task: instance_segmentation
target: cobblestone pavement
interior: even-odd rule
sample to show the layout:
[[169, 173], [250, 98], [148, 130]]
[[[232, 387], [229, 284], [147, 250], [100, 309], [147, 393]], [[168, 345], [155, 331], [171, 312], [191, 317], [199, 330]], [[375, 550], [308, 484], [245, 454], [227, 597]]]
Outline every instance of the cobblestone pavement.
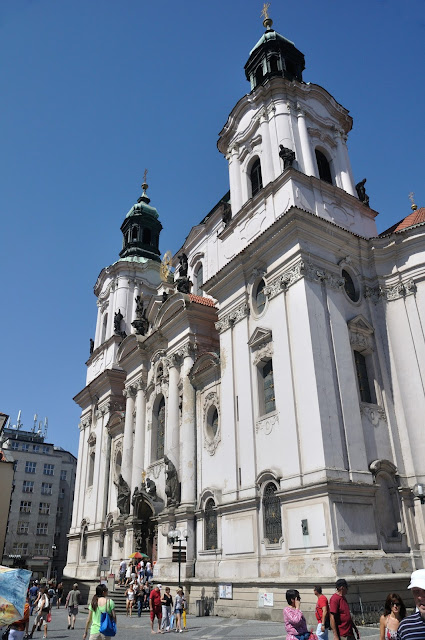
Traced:
[[[219, 640], [223, 639], [236, 640], [270, 640], [281, 639], [285, 637], [283, 623], [267, 622], [252, 620], [244, 620], [232, 618], [221, 618], [214, 616], [201, 618], [190, 615], [187, 618], [187, 630], [183, 633], [188, 636], [187, 640], [193, 639], [200, 640]], [[48, 640], [82, 640], [87, 614], [85, 607], [80, 607], [80, 612], [77, 617], [75, 630], [67, 630], [67, 613], [65, 609], [52, 609], [52, 621], [49, 625], [48, 632]], [[150, 621], [148, 612], [143, 612], [141, 619], [134, 615], [130, 618], [118, 613], [117, 620], [118, 632], [116, 636], [117, 640], [146, 640], [152, 637], [150, 629]], [[379, 640], [379, 630], [375, 628], [364, 627], [360, 628], [361, 640]], [[34, 640], [42, 640], [42, 632], [34, 632]], [[332, 640], [331, 635], [328, 640]]]

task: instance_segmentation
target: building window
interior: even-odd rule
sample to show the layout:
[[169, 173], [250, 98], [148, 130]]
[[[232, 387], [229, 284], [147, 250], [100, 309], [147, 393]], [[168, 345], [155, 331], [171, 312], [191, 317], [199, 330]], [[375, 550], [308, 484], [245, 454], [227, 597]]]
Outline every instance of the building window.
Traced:
[[25, 466], [25, 472], [28, 473], [34, 474], [36, 471], [36, 462], [28, 461], [26, 461]]
[[255, 305], [257, 314], [261, 314], [265, 307], [266, 301], [266, 297], [264, 293], [265, 281], [261, 279], [256, 288], [254, 297], [255, 301]]
[[108, 318], [108, 314], [106, 313], [103, 318], [102, 332], [101, 339], [101, 344], [105, 341], [106, 337], [107, 326]]
[[346, 270], [342, 270], [341, 274], [344, 279], [344, 289], [347, 295], [353, 302], [357, 302], [359, 298], [359, 293], [356, 287], [353, 279], [350, 274]]
[[18, 450], [19, 448], [19, 442], [13, 441], [12, 441], [11, 445], [11, 449], [14, 450]]
[[316, 148], [315, 152], [318, 170], [320, 179], [331, 184], [333, 184], [331, 171], [330, 164], [324, 153], [317, 149]]
[[44, 543], [35, 543], [35, 546], [34, 551], [35, 555], [44, 556], [48, 556], [49, 554], [49, 545]]
[[26, 493], [33, 493], [34, 489], [34, 481], [23, 481], [23, 492]]
[[22, 445], [22, 451], [27, 452], [29, 451], [29, 444], [25, 443], [23, 444]]
[[217, 513], [215, 507], [215, 501], [211, 498], [207, 500], [205, 507], [205, 549], [210, 550], [217, 549]]
[[38, 523], [37, 522], [36, 534], [39, 535], [47, 535], [48, 533], [48, 523], [44, 522]]
[[31, 504], [33, 504], [29, 501], [21, 501], [20, 504], [20, 513], [31, 513]]
[[278, 64], [278, 59], [276, 56], [272, 56], [269, 61], [270, 68], [270, 72], [273, 73], [277, 72], [279, 71]]
[[43, 482], [41, 486], [41, 494], [44, 495], [52, 495], [52, 484], [50, 483], [45, 483]]
[[89, 454], [89, 460], [88, 481], [88, 487], [91, 487], [93, 484], [94, 475], [95, 459], [95, 451], [92, 449]]
[[217, 434], [219, 417], [217, 408], [213, 405], [208, 409], [207, 420], [207, 433], [211, 440], [213, 440]]
[[143, 244], [147, 244], [150, 245], [151, 243], [151, 230], [147, 228], [145, 228], [144, 230], [143, 228], [142, 242]]
[[253, 164], [250, 172], [251, 188], [251, 193], [252, 197], [256, 195], [263, 187], [262, 179], [261, 164], [258, 157]]
[[273, 368], [273, 363], [271, 359], [266, 362], [261, 364], [260, 365], [259, 373], [260, 375], [260, 410], [262, 414], [268, 414], [276, 409], [275, 400]]
[[81, 559], [85, 559], [87, 555], [87, 527], [84, 527], [82, 534], [81, 549]]
[[202, 296], [203, 292], [203, 267], [202, 263], [201, 263], [195, 272], [195, 294], [198, 295]]
[[135, 242], [136, 241], [138, 240], [138, 227], [136, 226], [134, 226], [131, 231], [131, 241]]
[[48, 454], [50, 453], [50, 448], [47, 446], [43, 446], [43, 453]]
[[39, 514], [44, 515], [50, 515], [50, 503], [41, 502], [40, 504], [39, 502]]
[[35, 452], [39, 452], [40, 450], [40, 446], [38, 445], [33, 445], [33, 451]]
[[152, 452], [153, 461], [163, 458], [164, 454], [165, 421], [165, 400], [162, 395], [153, 413]]
[[361, 401], [367, 403], [371, 403], [373, 402], [369, 380], [368, 374], [367, 361], [365, 356], [361, 353], [355, 349], [354, 355], [357, 379], [360, 397]]
[[54, 465], [52, 464], [44, 464], [44, 472], [43, 470], [44, 475], [54, 476]]
[[264, 535], [271, 544], [278, 544], [280, 539], [282, 538], [282, 531], [281, 510], [279, 497], [276, 495], [277, 487], [273, 482], [269, 482], [264, 489], [263, 500], [264, 530]]
[[261, 64], [256, 70], [255, 75], [256, 82], [256, 86], [260, 84], [261, 84], [262, 81], [264, 76], [263, 75], [263, 68]]
[[61, 470], [60, 475], [60, 480], [65, 481], [66, 481], [67, 477], [67, 470]]
[[58, 506], [57, 509], [57, 518], [61, 518], [63, 516], [64, 510], [62, 506]]
[[18, 524], [17, 529], [17, 533], [20, 534], [28, 534], [29, 530], [29, 522], [19, 521]]
[[27, 543], [15, 542], [17, 543], [13, 543], [12, 552], [14, 555], [27, 556], [28, 554], [28, 543]]
[[59, 497], [60, 499], [64, 499], [65, 495], [65, 488], [61, 488], [60, 490]]

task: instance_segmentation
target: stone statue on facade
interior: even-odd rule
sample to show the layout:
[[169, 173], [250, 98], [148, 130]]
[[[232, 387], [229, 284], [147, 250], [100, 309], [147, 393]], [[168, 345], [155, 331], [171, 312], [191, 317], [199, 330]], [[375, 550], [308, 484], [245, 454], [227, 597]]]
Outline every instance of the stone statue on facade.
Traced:
[[90, 356], [93, 353], [94, 349], [94, 341], [91, 337], [90, 339]]
[[366, 192], [365, 188], [365, 184], [367, 180], [366, 178], [356, 184], [356, 189], [358, 196], [359, 200], [364, 204], [369, 207], [369, 197]]
[[168, 298], [168, 294], [169, 295], [167, 291], [163, 291], [162, 294], [162, 304], [164, 304]]
[[182, 252], [182, 254], [178, 256], [179, 260], [179, 266], [177, 284], [177, 291], [184, 294], [189, 294], [193, 283], [190, 280], [187, 275], [188, 273], [188, 259], [186, 254]]
[[121, 321], [123, 320], [123, 316], [119, 308], [118, 310], [114, 315], [114, 333], [118, 335], [122, 334], [121, 333]]
[[222, 220], [226, 226], [230, 223], [232, 216], [231, 206], [228, 202], [224, 202], [223, 205], [222, 216]]
[[146, 316], [146, 312], [141, 295], [137, 295], [135, 298], [136, 306], [136, 319], [130, 324], [136, 329], [136, 334], [144, 336], [147, 332], [149, 327], [149, 322]]
[[156, 485], [156, 483], [148, 477], [145, 482], [146, 486], [146, 491], [153, 501], [157, 500]]
[[168, 456], [164, 455], [164, 462], [167, 467], [166, 474], [166, 478], [165, 493], [167, 497], [167, 507], [173, 506], [177, 506], [180, 502], [180, 484], [176, 468]]
[[118, 482], [113, 481], [117, 489], [117, 505], [121, 516], [128, 516], [130, 512], [130, 501], [131, 491], [129, 486], [120, 473], [118, 478]]
[[283, 169], [285, 169], [289, 167], [292, 167], [294, 160], [295, 162], [296, 155], [295, 157], [295, 152], [290, 149], [285, 147], [281, 144], [279, 146], [279, 155], [280, 157], [283, 161]]

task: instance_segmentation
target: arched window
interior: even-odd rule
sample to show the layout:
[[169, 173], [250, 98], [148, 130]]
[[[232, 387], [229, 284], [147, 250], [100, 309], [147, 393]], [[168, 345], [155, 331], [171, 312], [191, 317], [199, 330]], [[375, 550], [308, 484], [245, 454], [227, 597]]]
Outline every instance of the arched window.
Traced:
[[318, 149], [316, 149], [315, 152], [318, 170], [320, 179], [331, 184], [333, 184], [331, 171], [329, 162], [325, 155]]
[[87, 486], [90, 487], [93, 485], [94, 474], [95, 458], [95, 452], [93, 449], [90, 451], [89, 458], [89, 465], [88, 478], [88, 482]]
[[258, 157], [253, 164], [250, 172], [251, 188], [251, 193], [252, 197], [256, 195], [263, 187], [262, 179], [261, 164]]
[[122, 455], [121, 451], [118, 451], [115, 458], [115, 471], [117, 478], [121, 472], [122, 460]]
[[266, 297], [264, 293], [264, 291], [265, 283], [263, 279], [261, 279], [256, 288], [255, 293], [255, 302], [256, 310], [258, 314], [261, 314], [264, 309], [266, 301]]
[[212, 550], [217, 549], [217, 515], [214, 500], [211, 498], [207, 500], [205, 507], [205, 550]]
[[83, 529], [81, 541], [81, 559], [85, 559], [87, 555], [87, 528], [86, 525]]
[[143, 228], [143, 233], [142, 240], [143, 244], [150, 244], [151, 242], [151, 230], [147, 228], [145, 228], [144, 230]]
[[217, 408], [213, 405], [208, 409], [207, 420], [207, 433], [211, 440], [215, 439], [218, 429], [218, 423], [219, 417]]
[[263, 79], [263, 68], [261, 64], [256, 70], [255, 74], [256, 84], [256, 85], [261, 84], [261, 83]]
[[276, 56], [272, 56], [269, 61], [271, 74], [272, 73], [274, 73], [278, 71], [278, 59]]
[[269, 482], [264, 489], [263, 500], [264, 536], [272, 544], [278, 544], [280, 539], [282, 538], [282, 531], [281, 510], [279, 497], [276, 495], [277, 487], [273, 482]]
[[366, 357], [363, 354], [356, 350], [354, 350], [354, 355], [357, 379], [358, 383], [359, 392], [361, 401], [367, 403], [373, 403], [371, 389], [369, 381]]
[[264, 364], [260, 370], [260, 377], [261, 379], [260, 383], [262, 387], [261, 392], [262, 390], [262, 413], [265, 414], [269, 413], [275, 410], [276, 406], [275, 401], [274, 380], [273, 371], [273, 363], [271, 359]]
[[102, 345], [106, 338], [107, 325], [108, 319], [108, 315], [106, 312], [103, 318], [102, 332], [101, 337], [101, 343]]
[[202, 287], [203, 285], [203, 267], [202, 262], [198, 267], [195, 274], [195, 294], [198, 295], [202, 295], [203, 291]]
[[164, 457], [165, 421], [165, 400], [162, 395], [154, 410], [153, 416], [152, 441], [152, 461], [158, 460]]
[[131, 232], [131, 238], [133, 242], [138, 240], [138, 230], [137, 226], [133, 226]]
[[113, 553], [113, 532], [111, 528], [110, 527], [107, 531], [108, 547], [108, 551], [107, 555], [110, 559], [112, 557]]

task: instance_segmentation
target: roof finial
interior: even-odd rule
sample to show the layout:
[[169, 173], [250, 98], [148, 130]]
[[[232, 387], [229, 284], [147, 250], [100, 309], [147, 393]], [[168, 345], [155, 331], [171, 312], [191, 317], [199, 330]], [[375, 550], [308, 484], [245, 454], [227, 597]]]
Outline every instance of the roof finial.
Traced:
[[150, 201], [149, 197], [147, 196], [146, 191], [148, 189], [148, 185], [146, 181], [148, 170], [145, 168], [143, 176], [143, 182], [141, 186], [143, 191], [142, 194], [138, 200], [138, 202], [145, 201], [143, 202], [149, 203]]
[[268, 11], [270, 7], [270, 3], [263, 3], [263, 8], [260, 15], [264, 16], [263, 25], [266, 29], [266, 31], [270, 29], [273, 23], [272, 19], [269, 16], [269, 15]]
[[417, 206], [414, 201], [414, 192], [410, 192], [409, 194], [409, 198], [412, 203], [411, 207], [412, 211], [416, 211], [417, 210]]

